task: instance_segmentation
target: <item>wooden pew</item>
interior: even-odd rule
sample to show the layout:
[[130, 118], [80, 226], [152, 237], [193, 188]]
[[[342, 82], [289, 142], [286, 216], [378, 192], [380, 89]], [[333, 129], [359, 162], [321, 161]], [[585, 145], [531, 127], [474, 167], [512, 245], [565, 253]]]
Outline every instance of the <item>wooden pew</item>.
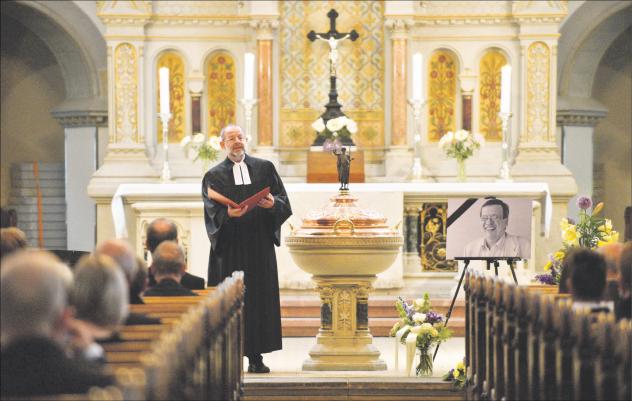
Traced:
[[503, 394], [506, 399], [511, 400], [516, 399], [516, 383], [519, 379], [516, 373], [515, 364], [516, 334], [517, 319], [516, 316], [516, 307], [517, 287], [513, 285], [504, 285], [504, 303], [505, 307], [504, 322], [503, 357], [504, 355], [503, 366], [503, 374], [504, 390]]
[[556, 364], [555, 362], [556, 375], [557, 399], [562, 400], [569, 400], [573, 399], [573, 349], [576, 340], [574, 334], [573, 328], [574, 316], [570, 299], [562, 299], [557, 303], [556, 326], [557, 335], [556, 344]]
[[516, 294], [516, 319], [515, 348], [514, 357], [515, 361], [514, 368], [517, 377], [516, 388], [516, 399], [520, 400], [529, 398], [529, 341], [530, 324], [529, 305], [530, 296], [525, 288], [518, 288]]
[[557, 400], [556, 361], [556, 354], [557, 350], [556, 343], [557, 333], [554, 318], [554, 312], [555, 302], [552, 297], [541, 297], [541, 328], [539, 342], [539, 376], [538, 381], [540, 384], [540, 399], [545, 400]]
[[490, 400], [499, 400], [505, 396], [504, 371], [504, 352], [505, 322], [505, 310], [504, 289], [505, 285], [502, 281], [497, 280], [493, 281], [494, 291], [493, 336], [492, 342], [493, 346], [493, 387], [490, 393]]

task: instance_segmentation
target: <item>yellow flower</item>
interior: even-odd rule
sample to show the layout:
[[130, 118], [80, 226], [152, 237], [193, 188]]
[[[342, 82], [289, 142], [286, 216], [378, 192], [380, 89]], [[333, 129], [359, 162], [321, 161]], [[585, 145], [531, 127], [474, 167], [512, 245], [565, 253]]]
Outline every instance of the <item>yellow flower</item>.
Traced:
[[433, 328], [430, 333], [432, 336], [433, 337], [438, 337], [439, 333], [438, 332], [435, 328]]
[[461, 360], [458, 364], [457, 362], [456, 369], [459, 370], [463, 371], [465, 370], [465, 366], [463, 362]]
[[576, 226], [570, 225], [567, 229], [563, 230], [562, 237], [563, 242], [569, 245], [578, 245], [579, 243], [579, 237], [575, 227]]
[[594, 216], [598, 214], [603, 208], [604, 206], [603, 202], [599, 202], [593, 209], [592, 214], [592, 216]]
[[567, 218], [562, 218], [560, 223], [560, 227], [562, 230], [563, 231], [567, 229], [567, 228], [572, 225], [569, 223]]
[[550, 261], [549, 261], [545, 264], [544, 269], [545, 271], [549, 271], [550, 270], [552, 266], [552, 262]]
[[600, 247], [604, 246], [609, 244], [618, 242], [619, 237], [619, 233], [615, 231], [611, 231], [610, 235], [606, 235], [600, 240], [598, 240], [597, 246]]
[[565, 255], [564, 251], [560, 250], [556, 252], [555, 252], [553, 256], [555, 260], [562, 261], [564, 259]]

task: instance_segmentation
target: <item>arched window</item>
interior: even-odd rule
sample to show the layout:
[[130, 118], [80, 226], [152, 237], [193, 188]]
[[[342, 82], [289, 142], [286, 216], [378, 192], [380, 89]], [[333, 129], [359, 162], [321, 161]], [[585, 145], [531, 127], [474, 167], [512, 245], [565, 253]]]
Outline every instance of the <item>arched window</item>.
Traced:
[[[178, 142], [185, 136], [185, 80], [184, 75], [185, 71], [183, 59], [181, 55], [174, 51], [165, 51], [159, 56], [156, 68], [155, 79], [156, 95], [156, 110], [160, 111], [160, 83], [159, 72], [160, 68], [165, 67], [169, 69], [170, 104], [171, 118], [169, 121], [168, 140], [171, 143]], [[158, 143], [162, 143], [162, 121], [158, 119], [156, 139]]]
[[207, 100], [208, 104], [207, 115], [207, 136], [218, 135], [222, 128], [228, 124], [234, 124], [236, 121], [236, 88], [235, 73], [236, 69], [233, 57], [227, 51], [218, 51], [213, 53], [208, 61], [206, 77], [207, 81]]
[[447, 131], [456, 131], [456, 90], [457, 68], [456, 58], [454, 54], [447, 50], [439, 50], [434, 52], [429, 61], [428, 72], [428, 139], [431, 141], [438, 141]]
[[479, 132], [489, 141], [498, 141], [502, 140], [502, 127], [501, 120], [497, 113], [500, 111], [500, 104], [501, 68], [508, 62], [505, 56], [499, 49], [491, 49], [486, 51], [479, 64]]

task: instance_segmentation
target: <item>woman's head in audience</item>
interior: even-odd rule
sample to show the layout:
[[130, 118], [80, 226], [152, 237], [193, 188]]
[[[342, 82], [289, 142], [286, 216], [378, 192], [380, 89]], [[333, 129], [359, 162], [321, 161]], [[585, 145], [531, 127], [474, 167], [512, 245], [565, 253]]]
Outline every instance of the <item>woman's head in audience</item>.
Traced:
[[16, 227], [9, 227], [0, 229], [0, 257], [4, 257], [20, 249], [23, 249], [27, 247], [27, 241], [25, 233], [21, 230]]
[[569, 252], [563, 261], [565, 271], [568, 267], [568, 277], [566, 282], [570, 290], [573, 300], [578, 301], [601, 301], [606, 283], [606, 272], [607, 266], [605, 258], [596, 252], [586, 248], [578, 248]]
[[68, 306], [68, 293], [73, 281], [72, 271], [50, 252], [31, 250], [20, 250], [2, 260], [3, 266], [0, 277], [0, 299], [1, 315], [0, 322], [2, 345], [3, 347], [17, 339], [36, 336], [61, 341], [66, 331], [66, 325], [70, 314]]
[[129, 304], [128, 284], [122, 271], [113, 259], [105, 255], [88, 255], [80, 259], [75, 270], [75, 281], [71, 299], [76, 311], [76, 318], [107, 330], [114, 330], [125, 320], [128, 314]]

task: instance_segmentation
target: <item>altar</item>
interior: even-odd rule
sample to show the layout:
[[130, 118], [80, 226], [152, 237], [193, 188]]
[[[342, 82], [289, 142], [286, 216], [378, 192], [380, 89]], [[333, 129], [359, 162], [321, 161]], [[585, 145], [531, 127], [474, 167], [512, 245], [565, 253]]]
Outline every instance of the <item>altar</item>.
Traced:
[[[405, 245], [389, 269], [379, 275], [374, 288], [399, 288], [404, 286], [406, 277], [424, 276], [453, 279], [455, 272], [438, 272], [423, 273], [416, 249], [406, 237], [417, 236], [416, 228], [411, 226], [418, 219], [406, 217], [419, 212], [422, 204], [429, 202], [447, 202], [448, 198], [495, 196], [502, 198], [527, 198], [533, 200], [531, 256], [525, 266], [531, 275], [540, 270], [545, 263], [546, 254], [556, 248], [560, 239], [549, 237], [551, 218], [554, 210], [547, 183], [509, 183], [481, 182], [477, 183], [374, 183], [352, 184], [349, 191], [357, 197], [359, 205], [365, 205], [383, 214], [389, 226], [394, 227], [404, 236]], [[206, 278], [210, 245], [205, 231], [200, 183], [167, 183], [163, 184], [123, 184], [118, 186], [107, 208], [101, 208], [101, 218], [112, 224], [98, 224], [98, 242], [111, 237], [127, 238], [141, 257], [145, 255], [145, 234], [148, 223], [157, 218], [164, 217], [174, 220], [179, 229], [179, 239], [186, 251], [188, 270], [193, 274]], [[337, 193], [338, 184], [319, 184], [289, 183], [285, 185], [293, 210], [293, 216], [282, 226], [282, 242], [277, 252], [280, 289], [312, 289], [313, 284], [309, 276], [295, 265], [283, 240], [293, 227], [299, 227], [303, 216], [310, 210], [324, 207], [330, 198]]]

